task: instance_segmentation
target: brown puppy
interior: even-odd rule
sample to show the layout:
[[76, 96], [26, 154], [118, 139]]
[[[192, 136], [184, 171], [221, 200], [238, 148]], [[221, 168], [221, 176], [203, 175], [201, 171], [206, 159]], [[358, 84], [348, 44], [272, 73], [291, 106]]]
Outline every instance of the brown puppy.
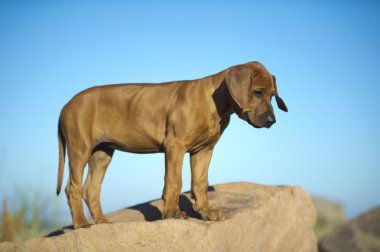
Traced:
[[[165, 153], [165, 184], [162, 197], [164, 201], [163, 218], [186, 218], [186, 214], [179, 209], [178, 203], [182, 185], [182, 164], [185, 153], [190, 153], [191, 170], [192, 174], [191, 192], [195, 202], [194, 208], [200, 213], [203, 219], [221, 220], [225, 217], [223, 211], [210, 209], [207, 196], [208, 180], [208, 169], [213, 149], [227, 125], [233, 112], [256, 128], [269, 127], [276, 122], [271, 102], [273, 95], [280, 109], [287, 111], [286, 105], [278, 95], [275, 77], [269, 73], [263, 65], [257, 62], [250, 63], [234, 66], [217, 74], [200, 79], [188, 81], [180, 81], [158, 84], [129, 84], [109, 85], [90, 88], [74, 96], [62, 109], [58, 125], [59, 147], [59, 161], [57, 195], [61, 191], [66, 145], [69, 159], [69, 179], [65, 190], [71, 211], [74, 228], [88, 227], [90, 225], [83, 213], [82, 196], [87, 204], [96, 223], [107, 222], [100, 205], [100, 188], [105, 172], [115, 150], [137, 153], [152, 153], [161, 152]], [[89, 172], [82, 191], [82, 183], [84, 168], [88, 162]]]

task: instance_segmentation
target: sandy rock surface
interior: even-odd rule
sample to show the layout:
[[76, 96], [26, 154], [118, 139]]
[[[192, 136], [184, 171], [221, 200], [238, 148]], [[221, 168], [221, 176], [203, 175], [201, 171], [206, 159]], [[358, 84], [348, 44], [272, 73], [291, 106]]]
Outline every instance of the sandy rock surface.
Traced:
[[189, 216], [189, 220], [161, 220], [162, 200], [149, 202], [108, 214], [108, 218], [114, 223], [108, 224], [95, 225], [88, 229], [71, 230], [67, 229], [58, 230], [49, 237], [35, 238], [19, 243], [4, 242], [0, 244], [0, 251], [160, 251], [279, 251], [283, 252], [312, 251], [317, 251], [317, 242], [313, 230], [316, 218], [316, 213], [313, 205], [308, 195], [300, 187], [278, 186], [265, 186], [249, 183], [229, 183], [210, 187], [209, 197], [211, 205], [215, 208], [225, 209], [228, 219], [218, 222], [204, 221], [200, 220], [198, 215], [192, 208], [192, 204], [188, 192], [180, 196], [180, 206]]

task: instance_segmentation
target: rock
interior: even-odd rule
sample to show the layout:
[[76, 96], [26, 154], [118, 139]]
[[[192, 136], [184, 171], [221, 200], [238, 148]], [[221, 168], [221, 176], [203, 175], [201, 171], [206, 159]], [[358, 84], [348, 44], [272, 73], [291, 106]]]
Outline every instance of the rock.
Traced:
[[313, 230], [316, 217], [316, 213], [313, 205], [307, 194], [300, 187], [278, 186], [265, 186], [249, 183], [229, 183], [210, 187], [209, 197], [211, 205], [216, 208], [224, 209], [228, 214], [226, 220], [217, 222], [197, 220], [198, 215], [192, 208], [192, 204], [188, 192], [180, 196], [180, 206], [189, 216], [189, 220], [161, 220], [162, 201], [158, 200], [128, 208], [109, 214], [108, 218], [115, 223], [95, 225], [88, 229], [71, 230], [67, 229], [59, 230], [51, 235], [58, 236], [31, 239], [21, 243], [0, 243], [0, 251], [69, 251], [73, 250], [84, 251], [240, 251], [279, 251], [283, 252], [306, 251], [317, 251], [317, 241]]
[[332, 231], [332, 230], [345, 222], [344, 213], [343, 207], [339, 203], [329, 200], [323, 198], [313, 197], [312, 196], [312, 200], [316, 208], [317, 212], [317, 219], [315, 227], [315, 231], [318, 239], [319, 240], [328, 233]]
[[361, 215], [353, 220], [337, 228], [333, 231], [324, 237], [319, 244], [320, 251], [325, 252], [338, 252], [342, 251], [347, 252], [363, 252], [361, 251], [380, 252], [380, 206], [366, 213]]

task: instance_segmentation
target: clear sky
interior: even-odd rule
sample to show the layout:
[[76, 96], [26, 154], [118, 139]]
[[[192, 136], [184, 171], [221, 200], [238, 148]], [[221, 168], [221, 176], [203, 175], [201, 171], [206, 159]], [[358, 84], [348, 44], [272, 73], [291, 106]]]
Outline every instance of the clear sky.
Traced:
[[[139, 1], [133, 4], [125, 1], [0, 1], [0, 196], [14, 197], [15, 190], [21, 190], [28, 194], [38, 190], [52, 198], [55, 194], [58, 158], [57, 125], [60, 109], [76, 93], [91, 86], [112, 83], [135, 82], [157, 82], [198, 78], [213, 74], [233, 65], [256, 60], [261, 62], [276, 76], [280, 94], [287, 104], [290, 113], [284, 113], [276, 108], [277, 123], [270, 129], [255, 129], [234, 115], [229, 126], [216, 147], [211, 164], [209, 177], [211, 184], [238, 181], [247, 181], [271, 185], [299, 185], [311, 194], [330, 198], [340, 202], [345, 206], [347, 216], [351, 217], [380, 204], [380, 115], [380, 83], [379, 79], [380, 39], [380, 3], [373, 1], [296, 1], [284, 3], [279, 1], [168, 1]], [[117, 152], [107, 172], [102, 190], [102, 204], [106, 212], [160, 197], [163, 187], [164, 163], [163, 154], [140, 155]], [[184, 161], [183, 190], [188, 190], [190, 186], [188, 158]], [[68, 215], [69, 211], [64, 194], [60, 196], [64, 215]], [[64, 184], [67, 179], [68, 170], [66, 166]]]

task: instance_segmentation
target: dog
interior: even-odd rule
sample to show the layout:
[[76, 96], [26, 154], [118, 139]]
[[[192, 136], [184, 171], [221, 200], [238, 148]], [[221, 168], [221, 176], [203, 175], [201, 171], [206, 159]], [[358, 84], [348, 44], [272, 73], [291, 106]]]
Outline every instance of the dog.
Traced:
[[[165, 183], [162, 196], [164, 203], [162, 218], [187, 219], [186, 213], [179, 209], [179, 197], [182, 186], [182, 164], [185, 153], [190, 153], [191, 173], [191, 197], [195, 201], [194, 208], [204, 220], [216, 221], [225, 219], [225, 212], [210, 207], [207, 196], [208, 182], [208, 169], [214, 147], [229, 123], [231, 114], [235, 113], [255, 128], [270, 128], [276, 121], [271, 101], [273, 95], [280, 110], [287, 112], [287, 107], [278, 94], [275, 77], [260, 62], [249, 62], [244, 64], [233, 66], [216, 74], [201, 79], [153, 84], [117, 84], [92, 87], [77, 94], [64, 106], [60, 114], [58, 126], [59, 156], [57, 195], [60, 193], [64, 169], [66, 150], [69, 162], [69, 178], [65, 190], [72, 217], [74, 229], [90, 226], [83, 212], [82, 197], [86, 203], [95, 223], [109, 223], [102, 211], [100, 203], [100, 189], [106, 170], [115, 150], [136, 153], [156, 153], [160, 152], [165, 154]], [[85, 164], [89, 166], [87, 178], [82, 188], [82, 182]]]

